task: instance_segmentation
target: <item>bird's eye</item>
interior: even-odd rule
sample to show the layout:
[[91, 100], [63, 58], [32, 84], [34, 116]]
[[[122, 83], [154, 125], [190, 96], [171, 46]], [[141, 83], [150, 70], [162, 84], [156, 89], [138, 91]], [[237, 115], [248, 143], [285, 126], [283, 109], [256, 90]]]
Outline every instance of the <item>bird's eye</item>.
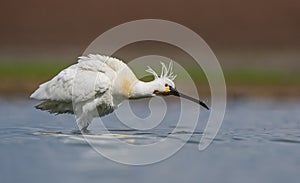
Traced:
[[168, 87], [170, 85], [166, 84], [165, 83], [165, 87]]

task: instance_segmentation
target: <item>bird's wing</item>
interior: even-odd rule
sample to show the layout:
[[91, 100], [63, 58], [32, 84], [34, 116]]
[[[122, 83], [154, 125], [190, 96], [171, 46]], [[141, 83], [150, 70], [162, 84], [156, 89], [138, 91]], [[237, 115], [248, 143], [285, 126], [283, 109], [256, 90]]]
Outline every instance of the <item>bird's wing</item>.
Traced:
[[116, 58], [111, 57], [97, 54], [90, 54], [87, 56], [83, 56], [79, 57], [78, 63], [84, 63], [85, 66], [86, 62], [92, 61], [96, 60], [105, 64], [113, 70], [115, 71], [119, 71], [127, 67], [127, 65], [122, 61]]
[[90, 55], [86, 57], [79, 57], [78, 63], [67, 68], [62, 71], [52, 79], [49, 81], [40, 85], [39, 89], [36, 90], [30, 97], [40, 100], [69, 101], [81, 102], [93, 99], [96, 96], [108, 90], [111, 86], [113, 81], [117, 75], [118, 71], [127, 66], [121, 61], [117, 59], [109, 57], [98, 55]]
[[49, 81], [46, 82], [40, 85], [39, 87], [30, 97], [35, 99], [42, 100], [66, 101], [71, 101], [72, 99], [72, 88], [74, 76], [76, 75], [76, 70], [74, 66], [69, 67], [63, 70], [57, 75]]

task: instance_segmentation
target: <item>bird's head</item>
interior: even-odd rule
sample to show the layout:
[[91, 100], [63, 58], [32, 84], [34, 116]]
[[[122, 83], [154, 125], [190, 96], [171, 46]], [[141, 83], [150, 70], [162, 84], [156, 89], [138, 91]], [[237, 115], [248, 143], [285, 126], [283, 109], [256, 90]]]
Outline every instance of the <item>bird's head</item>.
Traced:
[[176, 77], [176, 75], [174, 75], [172, 70], [173, 66], [173, 64], [171, 61], [168, 66], [168, 67], [163, 63], [161, 63], [162, 67], [161, 75], [159, 77], [158, 75], [153, 69], [148, 66], [148, 68], [146, 71], [150, 73], [154, 76], [154, 82], [153, 80], [154, 85], [153, 92], [154, 95], [174, 95], [179, 96], [179, 94], [175, 88], [175, 84], [173, 81]]
[[175, 89], [175, 85], [173, 81], [171, 79], [165, 78], [159, 78], [155, 80], [154, 79], [155, 86], [153, 92], [153, 94], [158, 95], [174, 95], [179, 96], [179, 94], [177, 90]]
[[172, 70], [173, 66], [172, 62], [170, 62], [168, 67], [163, 63], [161, 63], [162, 67], [161, 75], [159, 77], [158, 75], [153, 69], [148, 66], [148, 68], [146, 71], [152, 74], [153, 74], [154, 78], [155, 78], [153, 82], [153, 89], [152, 87], [153, 92], [152, 95], [172, 95], [184, 98], [197, 103], [204, 107], [204, 108], [209, 109], [209, 107], [203, 102], [199, 100], [178, 92], [175, 87], [174, 80], [176, 77], [176, 75], [174, 75]]

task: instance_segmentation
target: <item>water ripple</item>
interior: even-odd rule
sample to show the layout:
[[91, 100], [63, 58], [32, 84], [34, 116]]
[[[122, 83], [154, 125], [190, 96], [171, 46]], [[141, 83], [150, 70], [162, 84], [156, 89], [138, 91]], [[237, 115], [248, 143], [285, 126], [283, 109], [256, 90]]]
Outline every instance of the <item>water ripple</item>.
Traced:
[[300, 140], [286, 139], [270, 139], [270, 141], [284, 143], [293, 143], [300, 144]]

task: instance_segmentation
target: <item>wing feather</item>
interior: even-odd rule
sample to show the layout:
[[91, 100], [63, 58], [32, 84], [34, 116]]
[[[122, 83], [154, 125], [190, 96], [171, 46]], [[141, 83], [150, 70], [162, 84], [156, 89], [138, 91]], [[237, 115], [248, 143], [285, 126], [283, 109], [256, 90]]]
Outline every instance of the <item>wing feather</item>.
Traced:
[[117, 59], [106, 56], [98, 55], [88, 55], [79, 57], [78, 63], [67, 68], [60, 72], [59, 74], [49, 81], [40, 85], [38, 89], [30, 97], [40, 100], [67, 101], [75, 100], [79, 102], [81, 101], [85, 101], [94, 97], [97, 93], [101, 93], [107, 90], [111, 87], [112, 82], [115, 78], [119, 69], [122, 69], [127, 66], [121, 61]]

